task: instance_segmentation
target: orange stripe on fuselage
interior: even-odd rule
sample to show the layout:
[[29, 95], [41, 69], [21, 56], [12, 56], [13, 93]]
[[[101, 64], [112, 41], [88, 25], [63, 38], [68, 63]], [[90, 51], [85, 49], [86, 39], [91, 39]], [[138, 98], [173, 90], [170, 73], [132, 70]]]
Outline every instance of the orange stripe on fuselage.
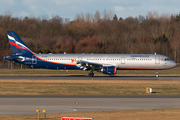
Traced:
[[[56, 62], [52, 62], [50, 61], [44, 60], [38, 57], [31, 51], [23, 47], [17, 45], [16, 43], [9, 41], [10, 44], [14, 46], [18, 49], [22, 49], [26, 50], [30, 52], [37, 58], [43, 61], [51, 63], [60, 64], [65, 65], [76, 66], [76, 64], [69, 64]], [[74, 59], [73, 63], [75, 61]]]
[[34, 56], [43, 61], [51, 63], [60, 64], [65, 65], [76, 66], [76, 64], [71, 64], [63, 63], [55, 62], [44, 60], [40, 58], [35, 55]]

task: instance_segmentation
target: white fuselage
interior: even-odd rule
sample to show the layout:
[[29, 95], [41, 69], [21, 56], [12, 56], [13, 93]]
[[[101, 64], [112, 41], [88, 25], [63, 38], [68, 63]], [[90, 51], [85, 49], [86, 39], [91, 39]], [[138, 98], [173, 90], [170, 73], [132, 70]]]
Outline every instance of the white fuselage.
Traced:
[[[104, 66], [116, 66], [117, 69], [135, 69], [154, 70], [169, 69], [174, 67], [177, 65], [174, 61], [170, 60], [167, 56], [156, 54], [36, 54], [36, 56], [44, 61], [52, 63], [62, 64], [67, 65], [76, 65], [76, 61], [81, 60], [86, 61], [92, 63], [102, 64]], [[62, 69], [64, 68], [60, 68], [58, 69]], [[74, 61], [72, 61], [73, 59]]]

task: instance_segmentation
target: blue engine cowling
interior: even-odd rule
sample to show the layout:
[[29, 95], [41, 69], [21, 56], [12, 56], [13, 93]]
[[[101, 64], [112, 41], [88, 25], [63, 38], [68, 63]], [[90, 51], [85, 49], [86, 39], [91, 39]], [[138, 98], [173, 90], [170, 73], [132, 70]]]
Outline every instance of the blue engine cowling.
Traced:
[[117, 72], [116, 73], [117, 69], [116, 71], [116, 66], [106, 66], [108, 67], [103, 67], [102, 71], [103, 69], [102, 73], [103, 71], [103, 74], [113, 75], [111, 74], [116, 74]]

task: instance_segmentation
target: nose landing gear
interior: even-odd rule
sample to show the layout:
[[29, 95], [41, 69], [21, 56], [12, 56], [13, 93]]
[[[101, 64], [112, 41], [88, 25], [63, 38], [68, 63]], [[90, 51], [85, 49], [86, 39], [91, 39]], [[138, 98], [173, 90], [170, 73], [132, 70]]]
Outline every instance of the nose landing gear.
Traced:
[[157, 77], [159, 77], [158, 70], [155, 70], [156, 76]]

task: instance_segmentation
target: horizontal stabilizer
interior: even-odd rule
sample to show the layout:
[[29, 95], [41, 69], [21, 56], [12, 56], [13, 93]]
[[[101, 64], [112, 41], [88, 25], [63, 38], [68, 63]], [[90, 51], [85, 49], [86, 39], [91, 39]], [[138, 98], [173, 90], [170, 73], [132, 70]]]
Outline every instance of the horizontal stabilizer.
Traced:
[[17, 57], [9, 55], [10, 56], [5, 56], [5, 59], [9, 60], [13, 61], [11, 60], [20, 61], [18, 62], [23, 61], [24, 61], [24, 57], [20, 57], [20, 56]]

